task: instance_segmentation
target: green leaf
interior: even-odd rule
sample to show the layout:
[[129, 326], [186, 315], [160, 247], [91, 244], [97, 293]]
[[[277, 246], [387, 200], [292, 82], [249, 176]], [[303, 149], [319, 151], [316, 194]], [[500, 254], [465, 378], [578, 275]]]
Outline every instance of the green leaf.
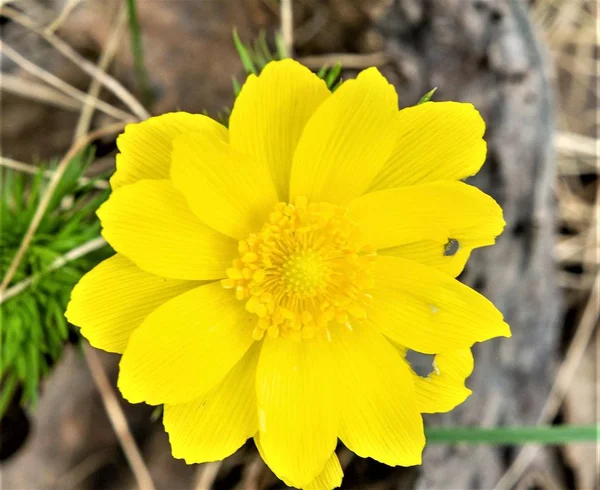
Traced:
[[418, 101], [416, 105], [419, 105], [430, 101], [432, 97], [437, 90], [437, 87], [434, 87], [434, 88], [421, 97], [422, 98]]
[[340, 62], [338, 62], [329, 70], [324, 79], [328, 87], [328, 88], [332, 89], [334, 87], [335, 83], [338, 79], [341, 72], [342, 66]]
[[600, 433], [600, 425], [579, 426], [565, 425], [555, 426], [533, 426], [486, 428], [464, 427], [443, 427], [427, 428], [425, 432], [428, 443], [454, 443], [477, 444], [513, 445], [533, 443], [550, 445], [577, 442], [596, 442]]
[[254, 63], [249, 53], [247, 48], [240, 39], [236, 28], [233, 31], [233, 37], [235, 46], [241, 61], [247, 74], [257, 74], [258, 72]]

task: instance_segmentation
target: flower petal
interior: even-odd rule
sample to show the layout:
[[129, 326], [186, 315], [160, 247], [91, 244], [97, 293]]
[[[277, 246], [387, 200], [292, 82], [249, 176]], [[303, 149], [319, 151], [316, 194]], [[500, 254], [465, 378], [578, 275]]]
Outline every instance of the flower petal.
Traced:
[[485, 124], [479, 113], [471, 104], [454, 102], [429, 102], [401, 110], [398, 114], [397, 119], [395, 148], [389, 159], [370, 187], [370, 191], [407, 186], [441, 180], [460, 180], [477, 173], [485, 161], [486, 153], [486, 142], [482, 139], [485, 129]]
[[266, 162], [254, 159], [235, 150], [227, 143], [200, 133], [191, 133], [175, 138], [171, 176], [175, 185], [185, 196], [192, 210], [200, 220], [215, 229], [238, 240], [245, 239], [249, 233], [258, 231], [278, 200], [275, 188]]
[[128, 258], [141, 268], [151, 273], [171, 278], [184, 279], [202, 279], [206, 280], [224, 278], [226, 269], [237, 254], [237, 242], [205, 225], [192, 213], [182, 194], [176, 190], [171, 181], [165, 180], [144, 180], [114, 191], [107, 202], [102, 205], [97, 213], [103, 226], [102, 234], [115, 250]]
[[318, 476], [335, 449], [337, 440], [339, 410], [334, 393], [335, 383], [331, 375], [334, 371], [328, 342], [320, 339], [306, 340], [299, 342], [285, 338], [268, 338], [264, 342], [257, 370], [257, 396], [261, 445], [269, 465], [276, 474], [298, 487], [302, 487]]
[[510, 337], [510, 330], [502, 315], [490, 301], [472, 289], [446, 274], [430, 267], [397, 257], [378, 257], [373, 270], [375, 285], [371, 293], [374, 299], [368, 314], [370, 319], [379, 330], [394, 341], [415, 351], [432, 354], [470, 347], [476, 342], [484, 341], [499, 336]]
[[352, 201], [348, 207], [352, 219], [359, 225], [361, 234], [365, 241], [375, 246], [379, 250], [423, 240], [433, 240], [440, 243], [439, 253], [443, 253], [444, 246], [451, 237], [462, 243], [474, 246], [491, 245], [502, 231], [505, 223], [502, 217], [502, 210], [492, 198], [475, 187], [460, 182], [442, 181], [416, 186], [390, 189], [366, 194]]
[[148, 314], [167, 301], [185, 292], [202, 284], [201, 282], [167, 279], [143, 271], [132, 262], [120, 254], [116, 254], [98, 265], [84, 276], [74, 288], [65, 315], [71, 323], [80, 327], [82, 335], [95, 347], [110, 352], [123, 353], [131, 335]]
[[341, 486], [343, 475], [343, 471], [336, 453], [334, 452], [327, 462], [322, 472], [312, 481], [303, 488], [306, 490], [331, 490]]
[[325, 201], [343, 205], [364, 192], [389, 158], [394, 144], [393, 135], [395, 119], [397, 112], [397, 95], [393, 86], [389, 84], [376, 68], [370, 68], [360, 73], [356, 79], [344, 82], [327, 101], [320, 106], [308, 122], [297, 146], [292, 167], [290, 189], [291, 197], [305, 196], [312, 202]]
[[203, 395], [213, 388], [239, 360], [252, 344], [252, 330], [256, 322], [255, 316], [245, 311], [243, 306], [231, 293], [215, 282], [189, 291], [167, 302], [150, 314], [132, 336], [121, 360], [118, 387], [125, 398], [132, 403], [145, 402], [149, 404], [179, 404], [191, 401]]
[[[333, 452], [321, 473], [313, 480], [302, 487], [305, 490], [331, 490], [340, 486], [343, 478], [343, 472], [338, 458], [335, 452]], [[260, 442], [260, 437], [258, 433], [254, 437], [256, 446], [263, 460], [271, 468]], [[294, 484], [284, 477], [276, 473], [274, 474], [289, 487], [294, 487]]]
[[421, 464], [421, 455], [425, 442], [422, 419], [416, 405], [412, 374], [410, 368], [395, 349], [385, 338], [369, 325], [358, 324], [352, 326], [352, 330], [345, 328], [332, 329], [333, 344], [332, 353], [339, 373], [341, 412], [340, 438], [347, 447], [361, 457], [369, 457], [386, 464], [408, 466]]
[[189, 464], [221, 460], [232, 454], [258, 431], [255, 385], [256, 367], [260, 351], [260, 344], [254, 344], [218, 385], [204, 395], [190, 403], [178, 405], [165, 405], [163, 422], [168, 434], [174, 458], [184, 459]]
[[440, 241], [428, 240], [424, 240], [410, 243], [378, 251], [380, 255], [394, 256], [420, 263], [437, 269], [453, 277], [457, 277], [464, 269], [474, 247], [465, 245], [464, 241], [449, 238], [443, 246]]
[[249, 76], [235, 102], [229, 122], [231, 145], [239, 151], [253, 156], [259, 161], [267, 164], [276, 187], [280, 200], [287, 201], [289, 193], [289, 178], [293, 155], [298, 141], [306, 123], [316, 109], [330, 94], [324, 82], [307, 68], [291, 59], [268, 63], [258, 77]]
[[204, 115], [181, 112], [175, 112], [149, 118], [145, 121], [126, 126], [124, 133], [117, 138], [117, 146], [120, 152], [116, 159], [117, 170], [110, 180], [113, 189], [145, 179], [168, 179], [171, 162], [172, 144], [175, 137], [190, 131], [203, 132], [212, 137], [227, 142], [227, 129], [217, 122]]
[[465, 380], [471, 375], [474, 365], [474, 360], [470, 348], [437, 354], [434, 360], [434, 371], [426, 378], [413, 373], [415, 380], [415, 389], [417, 400], [417, 405], [421, 413], [442, 413], [447, 412], [464, 402], [472, 392], [465, 385]]

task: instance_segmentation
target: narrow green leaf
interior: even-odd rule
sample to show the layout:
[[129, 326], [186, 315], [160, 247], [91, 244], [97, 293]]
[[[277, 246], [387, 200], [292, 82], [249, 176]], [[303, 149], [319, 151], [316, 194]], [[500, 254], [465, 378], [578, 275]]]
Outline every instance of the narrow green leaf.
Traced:
[[147, 107], [151, 102], [151, 97], [149, 77], [145, 65], [144, 60], [143, 45], [141, 37], [141, 31], [137, 15], [137, 11], [136, 0], [127, 0], [128, 16], [132, 47], [132, 51], [136, 76], [140, 91], [142, 101]]
[[437, 90], [437, 87], [434, 87], [433, 89], [428, 92], [423, 96], [421, 98], [417, 103], [417, 105], [419, 105], [430, 101], [432, 97]]
[[286, 51], [285, 44], [283, 40], [283, 36], [281, 32], [277, 32], [275, 36], [275, 44], [278, 57], [279, 60], [285, 59], [288, 57]]
[[258, 74], [257, 70], [251, 57], [246, 46], [241, 41], [238, 34], [237, 29], [233, 29], [233, 36], [234, 44], [239, 55], [245, 70], [247, 74]]
[[488, 428], [462, 427], [437, 427], [427, 428], [425, 432], [428, 443], [446, 444], [451, 443], [510, 445], [517, 445], [530, 443], [547, 444], [560, 444], [576, 442], [597, 442], [600, 431], [600, 425], [579, 426], [565, 425], [555, 426], [531, 426]]
[[331, 89], [334, 85], [338, 78], [341, 72], [342, 66], [340, 62], [336, 62], [336, 63], [328, 72], [326, 76], [325, 81], [329, 89], [330, 88]]

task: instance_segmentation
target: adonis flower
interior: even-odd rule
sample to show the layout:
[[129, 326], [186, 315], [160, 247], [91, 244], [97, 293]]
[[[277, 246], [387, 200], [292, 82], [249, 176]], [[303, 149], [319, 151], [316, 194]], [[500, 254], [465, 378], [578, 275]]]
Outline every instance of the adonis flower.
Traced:
[[[429, 102], [399, 111], [396, 91], [374, 67], [366, 70], [331, 93], [321, 79], [293, 60], [269, 63], [258, 77], [250, 75], [234, 105], [228, 129], [208, 117], [179, 112], [162, 115], [128, 127], [118, 141], [117, 170], [111, 181], [113, 193], [99, 211], [104, 236], [117, 253], [87, 274], [74, 289], [67, 315], [94, 347], [122, 354], [118, 387], [128, 401], [164, 406], [164, 423], [175, 457], [194, 463], [219, 460], [233, 453], [252, 436], [267, 464], [287, 485], [325, 490], [340, 485], [342, 472], [334, 451], [339, 438], [352, 452], [391, 465], [419, 465], [425, 440], [421, 413], [447, 412], [470, 395], [464, 383], [474, 367], [470, 346], [497, 336], [511, 336], [501, 314], [486, 298], [456, 280], [473, 249], [493, 244], [504, 225], [500, 207], [486, 194], [460, 180], [476, 173], [485, 160], [484, 123], [472, 105], [452, 102]], [[415, 375], [405, 357], [408, 350], [436, 355], [430, 376]]]

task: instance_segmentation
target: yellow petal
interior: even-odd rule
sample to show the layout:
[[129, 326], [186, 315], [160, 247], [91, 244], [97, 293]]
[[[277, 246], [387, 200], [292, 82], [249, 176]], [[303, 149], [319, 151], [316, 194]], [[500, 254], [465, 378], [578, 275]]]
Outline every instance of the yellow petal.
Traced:
[[389, 84], [376, 68], [369, 68], [358, 75], [357, 79], [347, 81], [326, 101], [317, 109], [307, 124], [297, 147], [292, 167], [290, 189], [291, 197], [306, 196], [309, 201], [325, 201], [343, 205], [364, 192], [389, 158], [394, 144], [393, 135], [397, 106], [397, 95], [393, 86]]
[[259, 414], [260, 442], [268, 463], [275, 474], [298, 487], [302, 487], [310, 482], [321, 472], [336, 446], [338, 430], [339, 410], [334, 392], [335, 383], [331, 375], [334, 371], [328, 342], [320, 339], [297, 341], [285, 338], [269, 338], [264, 341], [257, 371], [257, 398]]
[[366, 194], [352, 201], [349, 205], [350, 216], [359, 226], [364, 241], [375, 246], [380, 250], [423, 240], [433, 240], [440, 243], [439, 253], [443, 254], [445, 245], [451, 237], [463, 244], [471, 246], [481, 246], [493, 244], [496, 236], [501, 233], [505, 223], [502, 217], [502, 210], [492, 198], [474, 187], [460, 182], [442, 181], [416, 186], [391, 189]]
[[223, 278], [226, 269], [237, 254], [237, 242], [205, 225], [192, 213], [182, 194], [176, 190], [171, 181], [165, 180], [144, 180], [114, 191], [107, 202], [101, 206], [97, 213], [103, 226], [102, 234], [115, 250], [128, 258], [141, 268], [151, 273], [171, 278], [184, 279], [202, 279], [206, 280]]
[[128, 125], [123, 133], [117, 139], [117, 146], [120, 152], [116, 159], [117, 169], [110, 181], [113, 189], [145, 179], [168, 179], [171, 162], [172, 143], [175, 137], [190, 131], [201, 132], [223, 141], [227, 141], [227, 128], [206, 116], [198, 114], [191, 114], [184, 112], [175, 112], [153, 117], [142, 122]]
[[185, 460], [189, 464], [221, 460], [232, 454], [257, 432], [258, 426], [255, 389], [256, 367], [260, 350], [260, 344], [254, 344], [218, 385], [204, 395], [190, 403], [178, 405], [165, 405], [163, 423], [169, 436], [173, 457]]
[[467, 246], [464, 241], [456, 240], [456, 242], [449, 240], [443, 245], [439, 241], [429, 240], [423, 240], [378, 251], [379, 255], [385, 255], [394, 256], [420, 263], [437, 269], [453, 277], [457, 277], [463, 270], [467, 263], [474, 246]]
[[325, 82], [305, 67], [291, 59], [268, 63], [258, 77], [249, 76], [235, 102], [229, 122], [231, 145], [241, 152], [254, 156], [256, 160], [267, 164], [275, 184], [280, 200], [288, 201], [290, 169], [295, 148], [306, 123], [316, 109], [330, 94]]
[[465, 380], [472, 374], [474, 362], [471, 350], [467, 348], [438, 354], [434, 358], [434, 371], [426, 378], [413, 373], [415, 380], [415, 389], [419, 411], [423, 413], [440, 413], [447, 412], [464, 402], [472, 392], [465, 385]]
[[239, 240], [247, 238], [249, 233], [258, 231], [278, 200], [275, 188], [265, 161], [255, 159], [237, 151], [228, 144], [200, 133], [191, 133], [175, 138], [171, 174], [174, 184], [185, 196], [192, 210], [200, 220], [215, 229]]
[[343, 471], [337, 456], [334, 452], [327, 462], [322, 472], [312, 481], [304, 487], [304, 490], [331, 490], [341, 486], [343, 475]]
[[370, 191], [418, 184], [440, 180], [460, 180], [477, 173], [485, 161], [486, 153], [486, 144], [482, 137], [485, 130], [485, 124], [479, 113], [471, 104], [454, 102], [430, 102], [401, 110], [397, 116], [395, 148], [391, 156], [370, 187]]
[[[334, 452], [327, 461], [323, 470], [315, 479], [302, 487], [305, 490], [331, 490], [340, 486], [343, 478], [343, 471], [336, 453]], [[269, 467], [273, 470], [267, 459], [260, 442], [260, 437], [258, 433], [254, 437], [256, 446], [262, 458]], [[294, 484], [284, 476], [275, 473], [277, 477], [283, 481], [288, 487], [294, 487]]]
[[418, 352], [432, 354], [470, 347], [475, 343], [501, 336], [510, 337], [510, 330], [502, 315], [490, 301], [472, 289], [446, 274], [430, 267], [397, 257], [378, 257], [373, 270], [375, 285], [371, 293], [374, 299], [368, 315], [373, 324], [383, 333], [398, 343]]
[[122, 255], [117, 254], [101, 263], [83, 277], [74, 288], [65, 315], [71, 323], [80, 327], [82, 335], [87, 338], [92, 346], [110, 352], [123, 353], [131, 335], [149, 313], [170, 299], [202, 284], [201, 282], [167, 279], [143, 271]]
[[347, 447], [361, 457], [369, 457], [386, 464], [408, 466], [421, 464], [421, 455], [425, 442], [422, 419], [416, 405], [413, 379], [410, 368], [391, 344], [370, 325], [352, 325], [352, 330], [345, 328], [332, 329], [333, 345], [332, 352], [339, 375], [341, 412], [340, 438]]
[[256, 322], [255, 316], [245, 311], [243, 304], [217, 282], [202, 286], [187, 292], [167, 302], [150, 314], [132, 335], [120, 363], [118, 386], [124, 397], [132, 403], [145, 402], [149, 404], [180, 404], [194, 400], [211, 390], [240, 359], [252, 343], [252, 330]]

